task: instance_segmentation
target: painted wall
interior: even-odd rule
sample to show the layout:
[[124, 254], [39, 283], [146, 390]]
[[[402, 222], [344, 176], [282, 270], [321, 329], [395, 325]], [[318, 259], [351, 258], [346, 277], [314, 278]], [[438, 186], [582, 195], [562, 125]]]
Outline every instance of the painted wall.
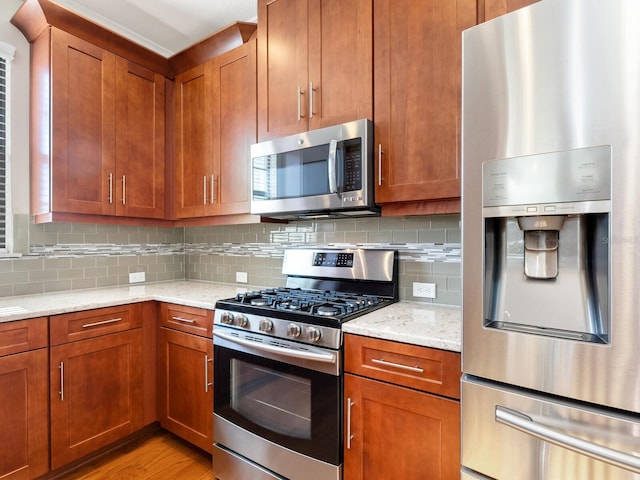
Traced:
[[10, 100], [11, 104], [10, 147], [12, 206], [13, 212], [17, 214], [28, 214], [29, 209], [29, 67], [30, 55], [29, 44], [20, 31], [10, 23], [10, 19], [22, 3], [22, 0], [1, 0], [0, 5], [0, 41], [13, 45], [16, 49], [15, 58], [11, 64], [11, 95]]

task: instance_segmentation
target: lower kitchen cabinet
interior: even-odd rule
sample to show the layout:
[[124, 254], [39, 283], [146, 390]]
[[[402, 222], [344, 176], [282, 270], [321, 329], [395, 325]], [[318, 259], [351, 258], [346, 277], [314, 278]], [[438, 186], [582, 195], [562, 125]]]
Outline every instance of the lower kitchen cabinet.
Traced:
[[143, 338], [141, 312], [141, 305], [126, 305], [50, 317], [50, 364], [51, 468], [55, 469], [135, 432], [143, 426], [144, 403], [143, 386]]
[[48, 387], [47, 318], [39, 318], [0, 324], [0, 480], [21, 480], [39, 477], [49, 471]]
[[213, 452], [213, 345], [211, 335], [214, 312], [195, 308], [162, 304], [158, 342], [158, 400], [159, 417], [162, 427], [168, 430], [209, 453]]
[[[344, 476], [345, 480], [365, 479], [370, 480], [394, 478], [441, 480], [458, 479], [460, 470], [460, 414], [459, 395], [460, 355], [455, 353], [346, 334], [345, 339], [345, 373], [344, 395], [345, 401]], [[443, 392], [454, 395], [447, 398]]]

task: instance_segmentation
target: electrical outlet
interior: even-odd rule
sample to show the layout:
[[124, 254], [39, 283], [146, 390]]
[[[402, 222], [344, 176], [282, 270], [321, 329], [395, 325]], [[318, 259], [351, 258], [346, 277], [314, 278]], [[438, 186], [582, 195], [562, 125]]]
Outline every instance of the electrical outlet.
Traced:
[[427, 283], [413, 282], [413, 297], [432, 298], [436, 297], [436, 283]]
[[129, 283], [135, 283], [144, 282], [145, 280], [145, 272], [131, 272], [133, 273], [129, 273]]
[[248, 283], [248, 276], [247, 272], [236, 272], [236, 282], [241, 283]]

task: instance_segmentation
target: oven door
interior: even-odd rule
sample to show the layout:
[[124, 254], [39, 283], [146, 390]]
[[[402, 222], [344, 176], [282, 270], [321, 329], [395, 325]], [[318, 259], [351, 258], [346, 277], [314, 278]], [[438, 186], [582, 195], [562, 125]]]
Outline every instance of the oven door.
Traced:
[[[234, 331], [216, 326], [214, 330], [214, 439], [217, 444], [287, 478], [300, 478], [310, 471], [319, 471], [318, 478], [331, 478], [326, 472], [334, 472], [342, 463], [341, 408], [341, 380], [337, 370], [331, 373], [324, 372], [332, 357], [336, 367], [341, 366], [339, 352], [332, 351], [325, 357], [320, 353], [306, 351], [307, 347], [296, 352], [287, 351], [281, 356], [273, 346], [262, 351], [262, 343], [251, 347], [245, 339], [232, 337]], [[310, 352], [310, 359], [300, 358]], [[319, 370], [311, 368], [316, 362]]]

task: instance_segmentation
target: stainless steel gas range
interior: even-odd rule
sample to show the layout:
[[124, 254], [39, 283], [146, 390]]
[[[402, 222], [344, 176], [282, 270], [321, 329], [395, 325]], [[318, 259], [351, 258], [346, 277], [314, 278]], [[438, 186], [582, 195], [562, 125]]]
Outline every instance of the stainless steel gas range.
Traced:
[[249, 292], [216, 303], [214, 323], [214, 473], [219, 480], [242, 480], [284, 479], [325, 480], [342, 478], [342, 323], [395, 302], [398, 298], [397, 252], [390, 250], [345, 249], [290, 249], [285, 252], [282, 272], [287, 275], [286, 287]]

